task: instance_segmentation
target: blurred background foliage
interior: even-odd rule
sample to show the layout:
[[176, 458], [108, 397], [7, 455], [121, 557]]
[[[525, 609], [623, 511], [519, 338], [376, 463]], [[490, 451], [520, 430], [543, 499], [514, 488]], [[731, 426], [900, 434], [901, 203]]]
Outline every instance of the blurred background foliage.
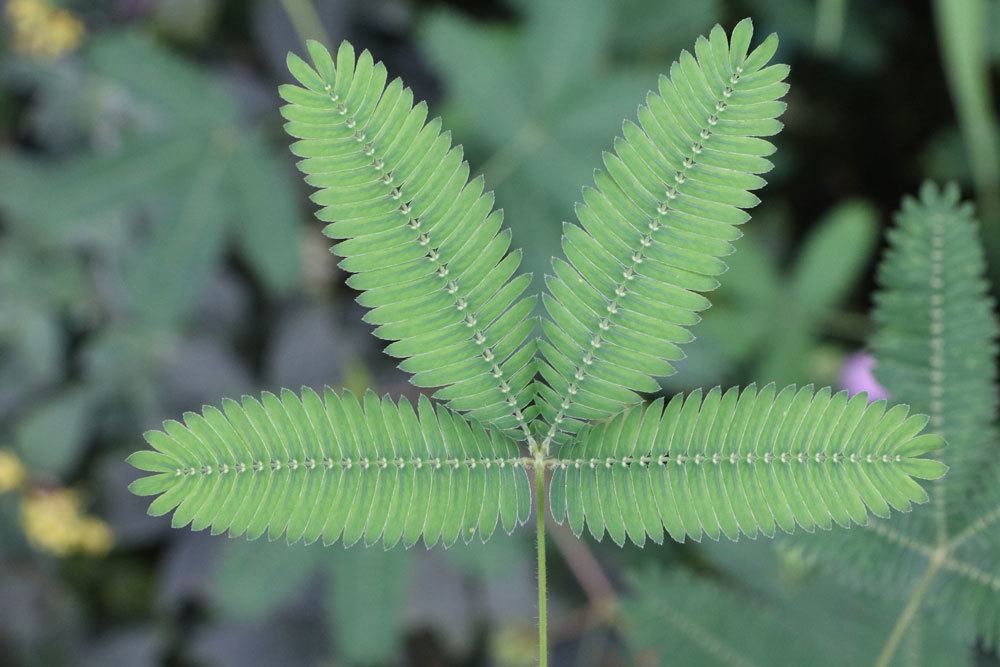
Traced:
[[[368, 47], [441, 115], [496, 195], [539, 286], [579, 192], [618, 130], [677, 54], [713, 25], [753, 15], [758, 31], [781, 34], [780, 60], [792, 64], [792, 89], [771, 183], [678, 375], [665, 381], [664, 391], [762, 381], [862, 385], [873, 267], [890, 212], [925, 176], [958, 181], [978, 201], [993, 268], [1000, 267], [1000, 162], [994, 97], [1000, 53], [1000, 0], [618, 0], [5, 0], [0, 41], [0, 644], [0, 665], [531, 665], [534, 659], [532, 563], [525, 534], [446, 552], [321, 549], [221, 540], [170, 530], [124, 490], [131, 475], [122, 460], [145, 429], [228, 394], [327, 384], [413, 394], [371, 337], [312, 216], [282, 135], [275, 85], [285, 80], [284, 55], [310, 37]], [[555, 665], [869, 663], [899, 610], [860, 601], [819, 575], [793, 551], [765, 544], [672, 546], [644, 551], [576, 541], [556, 529], [551, 536]], [[924, 626], [907, 638], [899, 664], [996, 664], [990, 655]]]

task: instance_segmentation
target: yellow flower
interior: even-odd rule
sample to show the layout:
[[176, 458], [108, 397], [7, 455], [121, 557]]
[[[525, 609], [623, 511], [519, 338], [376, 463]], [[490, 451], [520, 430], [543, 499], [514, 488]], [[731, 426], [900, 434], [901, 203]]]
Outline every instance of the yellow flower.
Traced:
[[490, 638], [490, 653], [496, 664], [502, 667], [527, 667], [536, 664], [538, 647], [534, 630], [529, 626], [521, 624], [502, 626], [497, 633]]
[[18, 457], [11, 451], [7, 449], [0, 449], [0, 493], [11, 491], [19, 488], [26, 478], [26, 472], [24, 467]]
[[30, 542], [39, 549], [49, 551], [57, 555], [64, 555], [72, 551], [76, 543], [77, 526], [79, 515], [79, 500], [75, 492], [63, 489], [44, 492], [33, 492], [24, 497], [21, 505], [22, 523], [26, 534]]
[[81, 20], [68, 10], [53, 6], [46, 0], [7, 0], [6, 13], [12, 29], [12, 47], [15, 52], [41, 60], [54, 60], [78, 47], [83, 39], [86, 30]]
[[113, 545], [113, 534], [108, 524], [97, 518], [88, 517], [81, 520], [79, 528], [79, 546], [81, 551], [90, 555], [104, 555], [110, 551]]
[[108, 525], [99, 519], [81, 514], [80, 501], [76, 492], [68, 489], [57, 490], [32, 492], [22, 499], [21, 508], [22, 523], [29, 542], [39, 549], [61, 556], [79, 552], [91, 555], [102, 555], [108, 552], [113, 544], [113, 535]]

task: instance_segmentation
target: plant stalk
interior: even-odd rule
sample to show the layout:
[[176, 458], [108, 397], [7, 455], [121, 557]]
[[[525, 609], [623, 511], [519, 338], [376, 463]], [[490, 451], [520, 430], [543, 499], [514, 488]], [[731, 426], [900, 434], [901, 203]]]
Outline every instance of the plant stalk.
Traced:
[[539, 667], [547, 667], [547, 594], [545, 544], [545, 472], [544, 459], [536, 454], [534, 469], [535, 473], [536, 521], [536, 541], [538, 584], [538, 633]]
[[945, 73], [968, 154], [987, 251], [994, 277], [1000, 275], [997, 262], [1000, 257], [1000, 137], [993, 112], [993, 102], [990, 80], [988, 7], [984, 0], [935, 0], [934, 4], [939, 41]]
[[829, 57], [835, 56], [841, 45], [847, 6], [847, 0], [819, 0], [817, 8], [815, 43], [817, 51]]
[[335, 48], [323, 26], [318, 13], [310, 0], [281, 0], [282, 5], [297, 35], [302, 42], [313, 39]]
[[875, 667], [888, 667], [892, 661], [904, 636], [914, 620], [928, 591], [937, 574], [947, 559], [948, 552], [946, 547], [939, 547], [934, 553], [925, 572], [921, 578], [915, 585], [907, 602], [875, 662]]

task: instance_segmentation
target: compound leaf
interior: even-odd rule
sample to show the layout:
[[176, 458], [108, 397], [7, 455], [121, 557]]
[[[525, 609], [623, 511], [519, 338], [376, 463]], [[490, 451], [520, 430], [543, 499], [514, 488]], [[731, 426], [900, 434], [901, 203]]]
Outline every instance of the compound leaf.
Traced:
[[544, 302], [551, 319], [544, 321], [539, 368], [545, 384], [539, 384], [536, 403], [549, 426], [546, 442], [564, 442], [588, 420], [605, 419], [640, 401], [639, 392], [657, 391], [655, 377], [673, 374], [672, 362], [684, 357], [679, 346], [694, 339], [688, 330], [710, 304], [701, 293], [715, 289], [726, 266], [721, 258], [733, 252], [733, 242], [742, 235], [738, 227], [750, 218], [745, 210], [760, 202], [752, 192], [766, 183], [759, 175], [770, 170], [774, 146], [763, 138], [780, 132], [787, 65], [765, 66], [778, 45], [773, 35], [747, 55], [753, 24], [747, 19], [736, 26], [729, 40], [719, 25], [696, 42], [695, 55], [685, 51], [637, 113], [638, 124], [627, 120], [612, 152], [604, 155], [605, 170], [595, 173], [595, 187], [585, 189], [576, 213], [579, 223], [564, 226], [563, 250], [567, 261], [555, 259]]
[[413, 374], [412, 383], [422, 387], [444, 387], [435, 395], [480, 421], [504, 430], [525, 430], [533, 412], [529, 409], [535, 370], [533, 345], [527, 343], [535, 324], [530, 317], [535, 299], [522, 296], [530, 283], [530, 275], [515, 276], [522, 255], [509, 252], [510, 232], [502, 229], [502, 212], [493, 210], [493, 194], [485, 192], [481, 176], [469, 181], [469, 166], [437, 118], [427, 123], [427, 105], [413, 102], [413, 93], [397, 78], [387, 84], [387, 69], [366, 51], [359, 55], [345, 41], [334, 57], [316, 42], [308, 43], [313, 66], [290, 54], [289, 69], [302, 86], [283, 85], [279, 91], [288, 104], [282, 108], [288, 134], [299, 139], [292, 147], [308, 183], [317, 189], [312, 198], [321, 207], [316, 216], [329, 224], [324, 233], [339, 241], [332, 250], [343, 258], [341, 267], [353, 273], [347, 284], [364, 292], [357, 301], [370, 309], [364, 319], [377, 327], [374, 335], [392, 342], [385, 352], [404, 360], [399, 367]]
[[477, 532], [486, 540], [500, 521], [508, 532], [528, 517], [531, 491], [515, 443], [421, 397], [415, 409], [405, 398], [397, 403], [369, 392], [361, 402], [349, 391], [339, 395], [328, 388], [322, 396], [306, 388], [300, 397], [290, 391], [224, 403], [222, 410], [207, 406], [202, 414], [185, 413], [184, 422], [166, 421], [163, 430], [145, 434], [152, 449], [133, 454], [129, 460], [138, 469], [153, 473], [134, 482], [129, 489], [138, 495], [156, 496], [148, 510], [154, 517], [173, 511], [172, 525], [256, 539], [266, 533], [273, 540], [285, 534], [289, 543], [335, 542], [413, 546], [422, 537], [427, 546], [471, 540]]
[[974, 519], [961, 515], [970, 509], [964, 502], [976, 487], [984, 464], [992, 464], [996, 436], [995, 423], [998, 399], [996, 362], [998, 323], [985, 274], [984, 257], [971, 205], [960, 201], [958, 189], [954, 185], [943, 190], [928, 182], [921, 190], [919, 199], [905, 197], [895, 227], [888, 233], [889, 247], [880, 265], [873, 317], [876, 327], [871, 343], [877, 362], [875, 374], [894, 400], [905, 401], [929, 415], [931, 427], [944, 435], [952, 446], [945, 453], [951, 473], [935, 487], [943, 495], [934, 502], [956, 530]]
[[957, 186], [942, 188], [926, 182], [917, 198], [907, 197], [888, 236], [889, 246], [879, 268], [873, 318], [877, 327], [871, 342], [877, 364], [874, 372], [893, 400], [905, 401], [930, 415], [930, 426], [950, 442], [939, 458], [951, 468], [947, 477], [930, 485], [930, 507], [892, 522], [874, 522], [864, 531], [852, 531], [833, 543], [815, 536], [796, 542], [803, 553], [867, 592], [910, 599], [897, 601], [901, 625], [915, 622], [927, 612], [935, 612], [960, 636], [995, 645], [1000, 637], [1000, 577], [995, 573], [1000, 513], [1000, 470], [995, 461], [997, 390], [996, 360], [998, 324], [985, 273], [984, 254], [971, 206], [961, 202]]
[[580, 457], [556, 459], [552, 485], [552, 513], [560, 520], [567, 518], [574, 533], [581, 534], [585, 524], [597, 540], [607, 532], [618, 545], [628, 539], [642, 546], [647, 536], [659, 544], [665, 532], [675, 540], [728, 537], [774, 535], [779, 530], [790, 532], [798, 526], [807, 530], [867, 523], [869, 512], [885, 518], [892, 509], [902, 511], [927, 500], [927, 494], [914, 479], [937, 479], [947, 470], [942, 463], [920, 456], [943, 446], [943, 439], [935, 434], [918, 435], [928, 421], [923, 415], [908, 416], [908, 408], [898, 405], [887, 410], [884, 400], [868, 404], [866, 396], [789, 386], [778, 392], [773, 384], [759, 390], [752, 385], [743, 390], [715, 388], [703, 396], [700, 390], [632, 409], [607, 422], [587, 427], [580, 435]]

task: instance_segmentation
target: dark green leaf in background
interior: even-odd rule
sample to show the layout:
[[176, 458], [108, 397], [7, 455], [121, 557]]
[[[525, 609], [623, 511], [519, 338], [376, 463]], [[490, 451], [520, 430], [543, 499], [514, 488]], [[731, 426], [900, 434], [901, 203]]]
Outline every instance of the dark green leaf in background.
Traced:
[[327, 611], [328, 626], [339, 656], [348, 664], [370, 664], [387, 662], [399, 653], [409, 585], [409, 573], [412, 560], [410, 555], [399, 549], [387, 550], [375, 547], [330, 551], [327, 566], [330, 583]]
[[84, 453], [84, 445], [94, 425], [90, 415], [93, 403], [91, 394], [84, 388], [71, 388], [45, 401], [39, 402], [18, 426], [16, 436], [17, 450], [27, 466], [31, 469], [61, 478], [71, 472]]
[[842, 320], [838, 308], [848, 300], [874, 253], [878, 232], [877, 214], [871, 204], [860, 200], [847, 200], [824, 215], [804, 241], [801, 250], [787, 271], [782, 271], [774, 252], [763, 244], [760, 229], [737, 242], [738, 251], [726, 259], [731, 268], [716, 296], [716, 304], [694, 330], [699, 339], [689, 349], [690, 358], [683, 362], [681, 377], [666, 381], [669, 387], [699, 386], [718, 381], [719, 376], [737, 372], [742, 363], [751, 366], [749, 376], [764, 382], [788, 383], [818, 381], [826, 384], [836, 380], [815, 369], [815, 352], [830, 324]]
[[[620, 128], [621, 118], [632, 115], [658, 70], [666, 67], [681, 45], [659, 43], [665, 50], [662, 63], [615, 62], [612, 29], [608, 21], [608, 3], [592, 0], [582, 3], [559, 0], [523, 3], [524, 27], [477, 23], [442, 12], [432, 14], [424, 25], [422, 46], [445, 80], [446, 117], [460, 141], [467, 142], [487, 180], [487, 186], [497, 188], [498, 204], [505, 209], [505, 219], [514, 231], [514, 245], [524, 248], [526, 268], [535, 274], [536, 285], [549, 269], [549, 258], [558, 253], [562, 222], [572, 215], [572, 202], [579, 198], [580, 184], [589, 181], [591, 169]], [[709, 28], [712, 18], [708, 17], [682, 39], [685, 45], [692, 33]], [[660, 7], [669, 14], [675, 10]]]
[[185, 61], [156, 42], [150, 34], [128, 31], [111, 33], [94, 42], [89, 54], [95, 72], [117, 85], [154, 111], [164, 123], [174, 126], [194, 126], [204, 131], [206, 123], [210, 126], [226, 121], [234, 112], [233, 104], [201, 67]]
[[800, 304], [805, 316], [811, 320], [824, 316], [848, 297], [862, 271], [871, 260], [878, 239], [878, 218], [876, 210], [870, 203], [853, 200], [847, 200], [828, 212], [819, 222], [817, 230], [808, 237], [797, 253], [790, 276], [794, 299]]
[[144, 251], [133, 257], [126, 279], [133, 310], [141, 320], [165, 324], [176, 323], [192, 309], [203, 286], [207, 283], [220, 255], [224, 235], [225, 203], [220, 194], [223, 174], [228, 165], [222, 163], [208, 163], [193, 174], [189, 190], [176, 202], [174, 210], [156, 222], [155, 227], [144, 245]]
[[219, 556], [212, 578], [213, 600], [224, 617], [240, 620], [259, 620], [273, 613], [291, 597], [305, 588], [317, 585], [322, 579], [320, 565], [331, 557], [328, 551], [307, 548], [303, 545], [290, 546], [283, 542], [232, 540], [227, 543]]
[[231, 183], [230, 189], [220, 195], [235, 204], [236, 210], [231, 232], [245, 257], [268, 290], [277, 294], [288, 293], [301, 283], [299, 240], [299, 208], [290, 176], [283, 164], [276, 160], [271, 147], [259, 136], [252, 135], [245, 138], [236, 149], [228, 163], [227, 170]]

